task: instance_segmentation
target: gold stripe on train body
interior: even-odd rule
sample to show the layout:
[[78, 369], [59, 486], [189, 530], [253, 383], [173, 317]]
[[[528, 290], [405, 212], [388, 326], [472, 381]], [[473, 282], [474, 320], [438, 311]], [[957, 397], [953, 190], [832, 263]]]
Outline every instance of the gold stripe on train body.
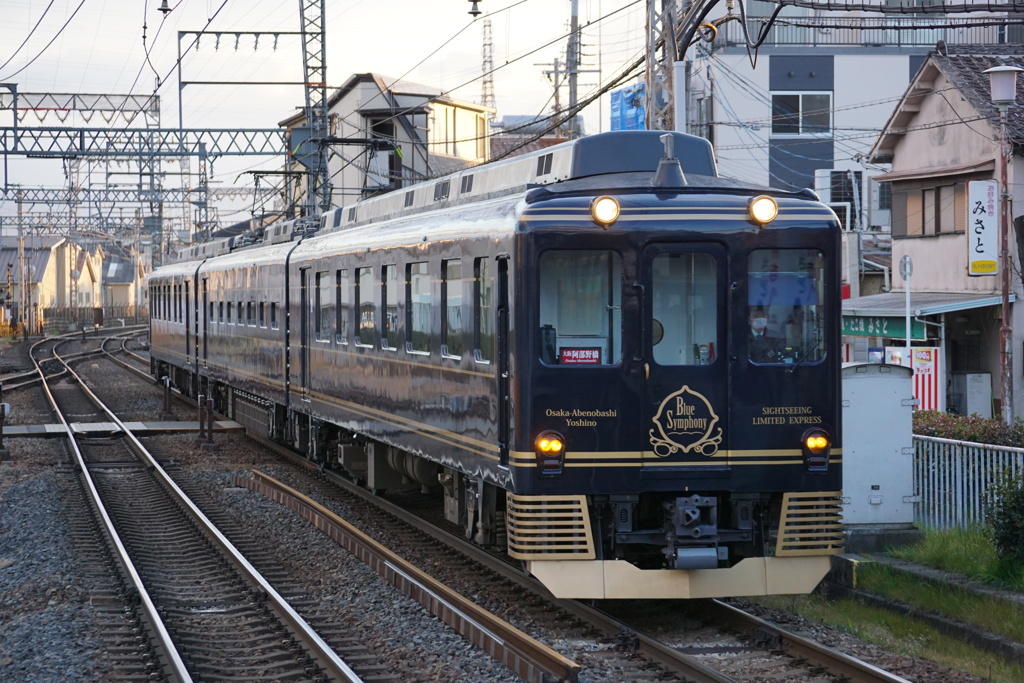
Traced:
[[[736, 450], [719, 452], [714, 460], [678, 462], [666, 462], [651, 451], [599, 452], [567, 452], [565, 456], [565, 467], [638, 467], [642, 466], [663, 468], [680, 467], [711, 467], [757, 465], [785, 465], [804, 464], [801, 450]], [[514, 451], [509, 453], [509, 464], [513, 467], [536, 467], [536, 455], [532, 452]], [[842, 449], [834, 449], [828, 464], [837, 465], [842, 463]]]

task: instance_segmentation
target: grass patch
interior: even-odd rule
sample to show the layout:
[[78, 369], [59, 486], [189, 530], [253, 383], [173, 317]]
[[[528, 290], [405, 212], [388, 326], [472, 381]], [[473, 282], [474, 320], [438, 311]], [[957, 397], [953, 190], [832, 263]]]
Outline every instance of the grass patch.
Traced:
[[998, 587], [1024, 592], [1024, 566], [999, 558], [984, 529], [927, 529], [923, 539], [918, 543], [889, 551], [893, 557], [963, 574], [973, 579]]
[[817, 595], [802, 596], [769, 596], [752, 600], [767, 607], [799, 614], [812, 620], [825, 624], [894, 653], [932, 660], [954, 669], [966, 671], [996, 683], [1024, 682], [1024, 667], [1007, 664], [996, 656], [976, 649], [963, 642], [946, 636], [911, 618], [846, 600], [827, 600]]
[[1015, 603], [958, 589], [951, 586], [936, 586], [894, 570], [884, 565], [871, 563], [861, 563], [858, 568], [858, 588], [922, 608], [1024, 643], [1024, 607]]

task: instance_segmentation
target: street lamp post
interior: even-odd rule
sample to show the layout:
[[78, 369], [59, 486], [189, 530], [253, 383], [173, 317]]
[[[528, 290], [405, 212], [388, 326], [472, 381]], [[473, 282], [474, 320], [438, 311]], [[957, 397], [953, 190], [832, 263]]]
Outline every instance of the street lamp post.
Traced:
[[1016, 101], [1016, 74], [1024, 69], [1011, 66], [1001, 66], [988, 69], [982, 73], [989, 74], [992, 102], [998, 106], [1000, 116], [999, 147], [1000, 186], [1001, 192], [999, 233], [1000, 237], [1000, 256], [1002, 311], [1002, 318], [1000, 331], [1001, 351], [1000, 355], [1002, 384], [1002, 421], [1008, 425], [1014, 422], [1012, 363], [1012, 331], [1009, 314], [1010, 272], [1010, 263], [1008, 245], [1009, 223], [1009, 192], [1007, 175], [1008, 155], [1007, 117], [1009, 105]]

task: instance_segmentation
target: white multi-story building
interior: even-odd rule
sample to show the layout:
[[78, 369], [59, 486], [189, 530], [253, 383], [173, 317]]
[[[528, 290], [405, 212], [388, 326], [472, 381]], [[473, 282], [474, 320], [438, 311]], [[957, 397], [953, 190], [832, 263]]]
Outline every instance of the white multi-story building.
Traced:
[[[838, 12], [795, 7], [783, 8], [764, 43], [757, 50], [747, 48], [746, 34], [753, 40], [779, 4], [760, 0], [745, 0], [746, 25], [739, 19], [721, 24], [716, 40], [690, 51], [693, 61], [688, 74], [688, 129], [713, 140], [721, 174], [782, 188], [815, 188], [836, 210], [847, 229], [889, 230], [891, 199], [888, 185], [871, 182], [871, 178], [888, 170], [886, 166], [866, 162], [873, 143], [915, 74], [939, 41], [949, 44], [1022, 43], [1024, 28], [1019, 21], [1008, 23], [1006, 15], [983, 11], [965, 14], [907, 13], [908, 6], [942, 5], [935, 0], [873, 0], [880, 12]], [[984, 9], [993, 3], [965, 1]]]

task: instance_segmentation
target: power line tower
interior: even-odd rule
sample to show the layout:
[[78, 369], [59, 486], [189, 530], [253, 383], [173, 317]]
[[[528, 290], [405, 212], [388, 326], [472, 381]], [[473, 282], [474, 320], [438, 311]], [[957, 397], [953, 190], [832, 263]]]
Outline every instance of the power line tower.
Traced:
[[326, 20], [323, 0], [299, 0], [302, 20], [303, 60], [304, 67], [306, 124], [309, 128], [309, 140], [314, 146], [308, 162], [310, 168], [306, 197], [307, 215], [317, 214], [317, 203], [322, 211], [330, 209], [331, 191], [328, 164], [328, 149], [324, 142], [329, 135], [326, 72]]
[[[485, 18], [483, 22], [482, 49], [482, 79], [481, 106], [496, 108], [496, 103], [494, 91], [493, 68], [493, 47], [492, 26], [490, 18]], [[488, 116], [493, 119], [495, 113], [491, 112]]]

